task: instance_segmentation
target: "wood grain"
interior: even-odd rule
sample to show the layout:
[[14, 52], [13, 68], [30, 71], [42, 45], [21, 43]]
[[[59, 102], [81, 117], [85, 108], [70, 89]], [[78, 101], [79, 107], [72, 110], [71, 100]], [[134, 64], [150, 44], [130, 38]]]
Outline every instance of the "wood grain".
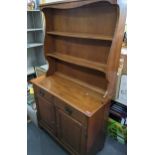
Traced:
[[50, 41], [55, 40], [52, 42], [52, 46], [50, 43], [49, 46], [50, 47], [52, 48], [47, 51], [45, 51], [46, 53], [57, 52], [64, 54], [65, 54], [79, 58], [86, 59], [95, 62], [97, 62], [105, 64], [107, 63], [109, 53], [111, 45], [111, 42], [107, 41], [95, 40], [91, 40], [75, 38], [62, 37], [58, 36], [52, 37], [53, 36], [49, 36], [46, 38]]
[[99, 34], [93, 34], [79, 33], [64, 32], [56, 31], [50, 31], [52, 32], [48, 32], [46, 33], [50, 35], [61, 36], [69, 37], [78, 38], [88, 39], [97, 40], [103, 40], [112, 41], [112, 37], [110, 36], [106, 36]]
[[107, 88], [108, 83], [107, 82], [106, 78], [104, 77], [107, 75], [102, 72], [97, 71], [92, 69], [87, 68], [75, 65], [72, 65], [68, 63], [66, 63], [62, 61], [57, 61], [56, 66], [56, 72], [54, 73], [58, 72], [67, 76], [75, 79], [85, 83], [89, 85], [92, 85], [94, 87], [98, 87], [96, 88], [103, 90], [104, 92]]
[[[45, 38], [44, 44], [45, 56], [49, 64], [49, 68], [46, 75], [33, 80], [36, 102], [37, 104], [39, 125], [47, 131], [65, 148], [72, 154], [77, 155], [96, 155], [99, 150], [103, 148], [106, 130], [110, 101], [114, 93], [118, 66], [125, 24], [126, 14], [126, 0], [67, 0], [67, 1], [51, 3], [40, 6], [45, 16], [46, 21]], [[43, 95], [37, 90], [42, 90], [44, 95]], [[55, 122], [53, 127], [51, 122]]]
[[[80, 111], [86, 115], [90, 117], [93, 113], [95, 111], [102, 105], [102, 95], [85, 87], [75, 83], [71, 81], [64, 78], [63, 78], [59, 75], [54, 74], [53, 76], [45, 77], [44, 79], [40, 81], [38, 77], [39, 83], [37, 80], [33, 80], [33, 84], [37, 85], [38, 86], [52, 95], [56, 96], [57, 97], [71, 106]], [[42, 76], [41, 78], [43, 78]]]
[[51, 56], [49, 57], [55, 58], [59, 60], [63, 60], [62, 61], [77, 65], [92, 69], [94, 69], [102, 72], [106, 72], [106, 65], [104, 64], [94, 62], [80, 58], [75, 57], [64, 54], [58, 53], [54, 52], [56, 53], [51, 52], [53, 53], [47, 53], [46, 56]]

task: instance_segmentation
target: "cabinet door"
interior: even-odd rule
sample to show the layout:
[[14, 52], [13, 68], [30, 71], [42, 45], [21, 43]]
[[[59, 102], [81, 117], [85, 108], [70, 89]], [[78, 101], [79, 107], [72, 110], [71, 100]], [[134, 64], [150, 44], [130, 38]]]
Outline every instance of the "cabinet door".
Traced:
[[39, 121], [40, 121], [46, 124], [46, 126], [47, 124], [49, 128], [55, 129], [55, 112], [53, 103], [49, 102], [42, 97], [38, 97], [40, 96], [36, 97], [39, 99], [37, 99], [38, 103], [38, 111]]
[[85, 131], [83, 129], [82, 124], [77, 121], [67, 114], [62, 111], [63, 110], [57, 109], [57, 116], [58, 130], [57, 128], [58, 133], [58, 137], [65, 146], [66, 146], [74, 152], [74, 154], [83, 154], [83, 146], [84, 141], [83, 139], [85, 136]]

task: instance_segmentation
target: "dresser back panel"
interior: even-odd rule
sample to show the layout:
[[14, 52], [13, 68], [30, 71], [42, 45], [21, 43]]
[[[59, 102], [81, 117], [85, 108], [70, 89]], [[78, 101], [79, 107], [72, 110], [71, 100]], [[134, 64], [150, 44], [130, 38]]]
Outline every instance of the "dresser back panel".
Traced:
[[[80, 7], [72, 9], [46, 9], [47, 18], [49, 13], [53, 17], [49, 19], [49, 18], [46, 19], [47, 25], [47, 31], [59, 31], [83, 33], [88, 33], [103, 34], [109, 36], [113, 36], [115, 30], [117, 19], [117, 10], [118, 10], [116, 5], [110, 5], [109, 3], [105, 2], [99, 2], [95, 3]], [[103, 19], [105, 20], [100, 20]]]
[[57, 60], [56, 67], [56, 71], [73, 78], [84, 82], [88, 84], [102, 89], [105, 90], [107, 86], [107, 82], [105, 78], [105, 74], [104, 73], [93, 70], [87, 68], [79, 67], [81, 66], [72, 65], [68, 63], [62, 62]]
[[54, 47], [54, 52], [60, 52], [60, 53], [69, 55], [77, 57], [82, 58], [93, 61], [98, 62], [105, 63], [103, 64], [107, 63], [107, 59], [108, 57], [111, 44], [111, 42], [107, 41], [103, 41], [95, 40], [83, 39], [85, 40], [75, 38], [61, 37], [55, 37], [53, 45]]

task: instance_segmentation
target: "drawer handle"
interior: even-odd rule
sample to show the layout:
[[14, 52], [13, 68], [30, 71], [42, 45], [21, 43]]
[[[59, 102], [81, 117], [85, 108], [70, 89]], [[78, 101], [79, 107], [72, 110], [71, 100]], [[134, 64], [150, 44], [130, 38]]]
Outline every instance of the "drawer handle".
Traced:
[[72, 110], [70, 108], [66, 107], [65, 106], [65, 111], [66, 111], [68, 115], [72, 115]]
[[43, 97], [45, 93], [42, 91], [41, 92], [40, 90], [39, 95]]

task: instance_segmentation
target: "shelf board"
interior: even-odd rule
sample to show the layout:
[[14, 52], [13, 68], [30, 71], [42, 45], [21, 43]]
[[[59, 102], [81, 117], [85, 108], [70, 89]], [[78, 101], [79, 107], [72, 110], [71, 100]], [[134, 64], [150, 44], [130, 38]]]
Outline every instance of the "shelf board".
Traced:
[[26, 30], [29, 32], [36, 31], [42, 31], [44, 29], [42, 28], [30, 28]]
[[65, 62], [74, 64], [80, 66], [96, 70], [103, 72], [107, 71], [106, 70], [106, 65], [104, 64], [99, 63], [84, 59], [75, 57], [73, 56], [68, 55], [59, 53], [54, 52], [56, 53], [47, 53], [46, 56], [51, 56], [49, 57], [55, 58], [59, 60], [61, 60]]
[[79, 38], [88, 39], [99, 40], [112, 41], [112, 36], [107, 36], [100, 34], [95, 34], [81, 33], [73, 33], [67, 32], [53, 31], [49, 31], [51, 32], [47, 32], [47, 34], [52, 35], [59, 36], [70, 37]]
[[27, 46], [27, 48], [31, 48], [36, 47], [43, 46], [43, 43], [28, 43]]

